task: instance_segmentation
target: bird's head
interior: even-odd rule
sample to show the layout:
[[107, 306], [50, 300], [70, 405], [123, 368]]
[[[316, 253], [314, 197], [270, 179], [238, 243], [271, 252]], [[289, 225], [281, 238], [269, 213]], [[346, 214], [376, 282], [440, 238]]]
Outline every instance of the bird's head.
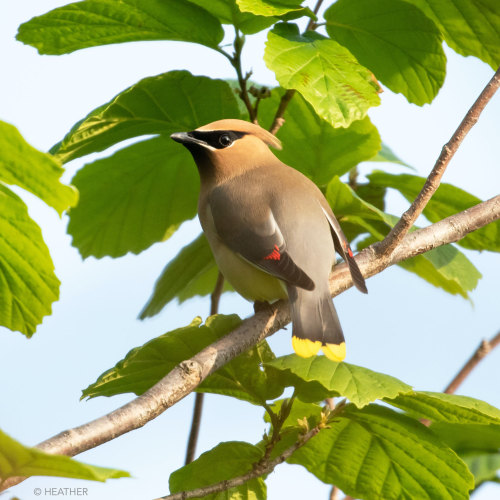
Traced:
[[268, 145], [281, 150], [281, 142], [272, 134], [259, 126], [246, 121], [234, 119], [223, 119], [203, 126], [189, 132], [179, 132], [171, 135], [172, 139], [184, 145], [191, 153], [200, 171], [201, 177], [214, 175], [224, 177], [232, 176], [239, 172], [263, 165], [270, 161], [277, 160], [268, 147]]

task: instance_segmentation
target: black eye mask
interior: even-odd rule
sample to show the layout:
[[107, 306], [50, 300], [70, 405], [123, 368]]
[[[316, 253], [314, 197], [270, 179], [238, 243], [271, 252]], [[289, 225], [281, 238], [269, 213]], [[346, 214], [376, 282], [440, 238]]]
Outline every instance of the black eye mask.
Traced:
[[188, 135], [206, 143], [210, 146], [216, 149], [223, 149], [230, 146], [233, 142], [243, 137], [247, 133], [227, 130], [205, 131], [201, 131], [195, 130], [188, 133]]

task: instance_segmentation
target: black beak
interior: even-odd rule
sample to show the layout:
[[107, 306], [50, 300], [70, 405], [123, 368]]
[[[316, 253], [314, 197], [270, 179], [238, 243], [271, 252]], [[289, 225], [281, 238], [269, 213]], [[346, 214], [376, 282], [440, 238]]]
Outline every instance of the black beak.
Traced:
[[187, 147], [191, 145], [197, 145], [206, 147], [207, 143], [195, 137], [189, 132], [177, 132], [179, 133], [174, 133], [169, 137], [175, 141], [182, 144]]

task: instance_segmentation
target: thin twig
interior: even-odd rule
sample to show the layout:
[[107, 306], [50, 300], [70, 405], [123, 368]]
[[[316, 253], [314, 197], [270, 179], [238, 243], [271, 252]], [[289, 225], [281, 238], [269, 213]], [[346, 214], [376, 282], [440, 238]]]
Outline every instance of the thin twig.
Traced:
[[479, 345], [468, 361], [464, 365], [443, 392], [449, 394], [453, 394], [481, 361], [496, 347], [500, 344], [500, 331], [490, 340], [483, 340]]
[[273, 471], [275, 467], [282, 463], [286, 460], [298, 449], [320, 432], [322, 426], [318, 425], [305, 434], [293, 445], [276, 458], [266, 463], [260, 462], [248, 473], [239, 477], [217, 483], [209, 486], [188, 491], [185, 491], [162, 497], [156, 500], [186, 500], [192, 498], [200, 497], [224, 491], [241, 485], [252, 479], [268, 474]]
[[480, 115], [483, 110], [500, 86], [500, 68], [499, 68], [469, 110], [449, 141], [443, 148], [440, 155], [426, 181], [420, 193], [398, 222], [392, 229], [384, 240], [378, 247], [377, 251], [381, 254], [389, 254], [393, 251], [408, 232], [420, 215], [434, 193], [438, 188], [442, 177], [450, 161], [458, 149], [463, 140], [471, 129], [477, 122]]
[[[144, 425], [155, 418], [194, 390], [208, 376], [257, 343], [280, 329], [291, 321], [287, 302], [279, 301], [243, 321], [241, 325], [229, 334], [218, 340], [195, 355], [177, 366], [161, 380], [147, 391], [123, 406], [101, 417], [90, 422], [63, 432], [39, 444], [38, 448], [50, 453], [73, 456], [100, 445]], [[391, 255], [381, 257], [376, 250], [377, 244], [370, 246], [355, 257], [360, 270], [366, 278], [379, 273], [388, 267], [401, 261], [426, 252], [442, 245], [458, 241], [471, 232], [500, 218], [500, 195], [427, 227], [408, 234]], [[338, 265], [330, 276], [330, 294], [335, 296], [345, 291], [353, 285], [350, 273], [346, 265]], [[5, 480], [0, 491], [19, 483], [25, 479], [17, 477]]]
[[334, 485], [333, 485], [330, 492], [329, 499], [330, 500], [339, 500], [340, 491], [339, 488]]
[[[202, 412], [205, 393], [196, 393], [191, 426], [186, 453], [185, 464], [191, 463], [194, 459], [196, 451], [197, 444], [201, 422]], [[224, 282], [224, 276], [219, 271], [214, 289], [211, 295], [210, 315], [217, 314], [221, 295], [223, 290]]]

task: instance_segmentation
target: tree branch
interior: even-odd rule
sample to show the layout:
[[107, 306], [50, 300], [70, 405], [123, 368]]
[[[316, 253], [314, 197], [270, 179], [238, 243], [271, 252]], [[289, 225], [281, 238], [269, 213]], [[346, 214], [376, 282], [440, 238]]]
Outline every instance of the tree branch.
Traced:
[[[232, 332], [201, 351], [191, 358], [179, 364], [161, 380], [142, 395], [110, 413], [83, 425], [63, 432], [39, 444], [38, 448], [50, 453], [63, 454], [73, 456], [100, 445], [130, 431], [141, 427], [193, 391], [204, 379], [231, 360], [257, 343], [280, 329], [290, 322], [290, 318], [287, 301], [279, 301], [243, 321], [241, 325]], [[356, 260], [364, 276], [368, 278], [401, 261], [426, 252], [440, 246], [460, 240], [469, 233], [500, 218], [500, 195], [425, 228], [414, 231], [407, 235], [392, 254], [381, 256], [377, 250], [378, 242], [356, 256]], [[352, 287], [352, 280], [347, 267], [344, 263], [336, 267], [330, 278], [330, 291], [333, 297]], [[10, 478], [3, 483], [3, 489], [18, 483], [24, 478]]]
[[420, 193], [398, 222], [392, 229], [384, 240], [377, 248], [377, 252], [381, 254], [390, 254], [409, 231], [439, 186], [442, 177], [450, 161], [458, 149], [463, 140], [471, 129], [477, 122], [480, 115], [483, 110], [500, 86], [500, 68], [499, 68], [469, 110], [449, 141], [443, 148], [440, 155], [426, 181]]
[[451, 394], [455, 393], [458, 388], [481, 361], [496, 347], [500, 344], [500, 331], [490, 340], [483, 340], [469, 359], [449, 384], [444, 391], [446, 393]]
[[[195, 394], [195, 401], [191, 426], [186, 453], [185, 464], [191, 463], [194, 459], [200, 429], [203, 405], [205, 394], [200, 392]], [[223, 290], [224, 282], [224, 277], [219, 271], [214, 289], [211, 295], [210, 315], [217, 314], [221, 295]]]

